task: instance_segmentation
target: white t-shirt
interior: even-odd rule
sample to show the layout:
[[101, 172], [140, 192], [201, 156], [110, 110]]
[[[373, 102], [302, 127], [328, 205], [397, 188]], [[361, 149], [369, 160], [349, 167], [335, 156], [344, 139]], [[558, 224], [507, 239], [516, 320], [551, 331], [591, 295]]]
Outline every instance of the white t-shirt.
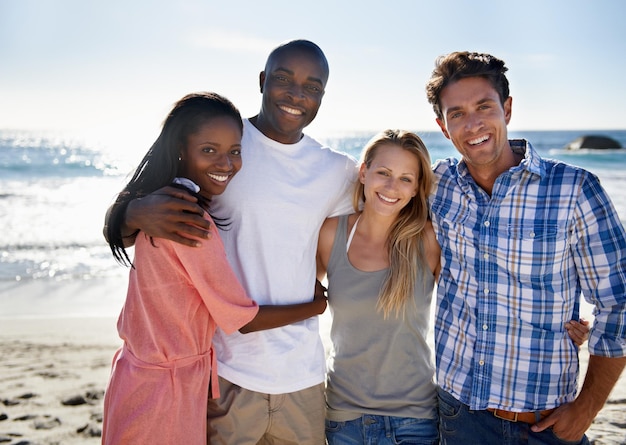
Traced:
[[[354, 158], [325, 147], [306, 135], [296, 144], [282, 144], [266, 137], [248, 121], [244, 120], [242, 147], [243, 166], [222, 195], [213, 198], [212, 211], [215, 216], [228, 219], [230, 226], [220, 232], [230, 262], [237, 276], [250, 296], [260, 305], [301, 303], [312, 299], [315, 279], [317, 241], [319, 230], [326, 217], [352, 213], [351, 196], [357, 170]], [[244, 334], [237, 332], [228, 336], [218, 330], [214, 339], [220, 376], [244, 388], [262, 393], [279, 394], [301, 390], [323, 382], [325, 375], [324, 351], [319, 332], [318, 317], [280, 328]]]

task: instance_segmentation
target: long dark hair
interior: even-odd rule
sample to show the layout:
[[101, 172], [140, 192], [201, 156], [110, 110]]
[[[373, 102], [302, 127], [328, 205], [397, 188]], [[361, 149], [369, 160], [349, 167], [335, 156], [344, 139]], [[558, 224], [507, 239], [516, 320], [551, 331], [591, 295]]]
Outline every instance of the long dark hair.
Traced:
[[[187, 143], [187, 138], [198, 131], [200, 127], [208, 121], [217, 117], [232, 117], [239, 125], [243, 133], [243, 124], [239, 110], [227, 98], [212, 92], [202, 92], [186, 95], [176, 103], [164, 121], [161, 132], [135, 170], [133, 175], [129, 182], [119, 194], [115, 202], [110, 208], [105, 229], [107, 239], [113, 255], [118, 262], [125, 265], [132, 265], [124, 246], [124, 238], [120, 232], [124, 222], [126, 209], [130, 201], [147, 195], [163, 187], [171, 184], [173, 180], [179, 173], [179, 159], [181, 151]], [[199, 203], [209, 212], [208, 201], [199, 198]]]

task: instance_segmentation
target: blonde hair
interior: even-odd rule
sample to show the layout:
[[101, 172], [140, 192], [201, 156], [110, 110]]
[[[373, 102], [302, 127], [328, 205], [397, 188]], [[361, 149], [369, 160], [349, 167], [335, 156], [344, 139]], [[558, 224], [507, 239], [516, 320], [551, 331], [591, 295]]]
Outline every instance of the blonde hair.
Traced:
[[[420, 138], [412, 132], [388, 129], [378, 134], [371, 139], [364, 148], [361, 156], [366, 168], [370, 167], [373, 160], [383, 146], [391, 144], [401, 148], [413, 154], [418, 161], [419, 169], [416, 184], [416, 194], [400, 212], [396, 220], [390, 228], [387, 241], [389, 256], [389, 271], [379, 295], [378, 309], [383, 311], [385, 319], [395, 310], [396, 316], [405, 311], [407, 301], [413, 298], [417, 275], [421, 269], [424, 273], [429, 270], [425, 261], [425, 254], [422, 240], [424, 228], [429, 218], [428, 198], [433, 186], [433, 177], [431, 166], [430, 156], [426, 147]], [[365, 201], [364, 185], [358, 180], [353, 195], [353, 208], [358, 211], [361, 204]]]

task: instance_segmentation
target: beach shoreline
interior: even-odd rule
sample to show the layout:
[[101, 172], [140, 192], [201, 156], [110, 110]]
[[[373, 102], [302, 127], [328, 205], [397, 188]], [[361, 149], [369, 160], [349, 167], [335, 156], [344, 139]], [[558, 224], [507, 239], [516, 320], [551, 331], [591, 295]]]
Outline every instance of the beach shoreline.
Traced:
[[[126, 278], [106, 278], [91, 280], [72, 280], [57, 282], [2, 283], [0, 290], [0, 442], [12, 445], [20, 442], [41, 445], [64, 444], [72, 445], [100, 443], [103, 395], [110, 372], [111, 359], [122, 341], [117, 337], [116, 322], [126, 292]], [[626, 445], [626, 373], [623, 374], [607, 402], [587, 434], [592, 444]], [[327, 311], [321, 318], [321, 333], [326, 348], [329, 343], [330, 316]], [[587, 364], [587, 353], [584, 347], [581, 353], [581, 376]], [[583, 316], [589, 317], [590, 308], [583, 310]]]

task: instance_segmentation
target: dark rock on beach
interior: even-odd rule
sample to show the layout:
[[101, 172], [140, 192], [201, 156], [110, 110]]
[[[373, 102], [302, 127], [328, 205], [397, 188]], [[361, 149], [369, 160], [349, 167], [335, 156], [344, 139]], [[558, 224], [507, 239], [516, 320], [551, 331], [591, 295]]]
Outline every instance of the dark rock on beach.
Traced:
[[580, 137], [579, 137], [567, 144], [565, 148], [569, 150], [588, 149], [617, 149], [622, 148], [619, 142], [610, 137], [599, 135], [585, 135]]

